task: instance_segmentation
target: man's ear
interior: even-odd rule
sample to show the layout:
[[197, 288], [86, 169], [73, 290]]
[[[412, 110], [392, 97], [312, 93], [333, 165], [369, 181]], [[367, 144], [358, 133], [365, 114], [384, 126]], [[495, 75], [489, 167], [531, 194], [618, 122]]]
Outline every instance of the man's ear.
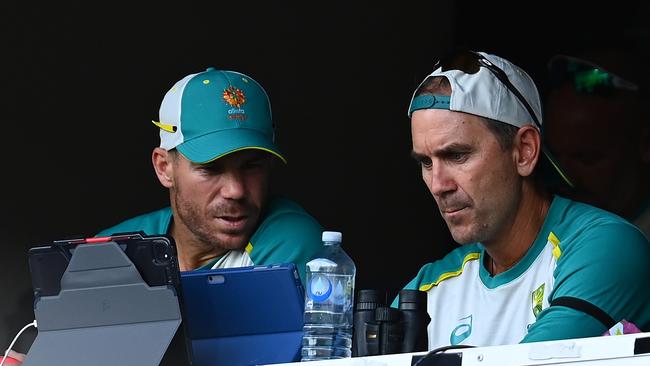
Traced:
[[539, 158], [541, 151], [541, 136], [539, 131], [531, 125], [527, 125], [520, 128], [517, 132], [514, 142], [515, 163], [518, 171], [521, 176], [530, 176], [534, 170]]
[[175, 157], [173, 152], [171, 153], [164, 149], [157, 147], [152, 151], [152, 163], [156, 174], [160, 182], [164, 187], [169, 188], [173, 187], [173, 173], [174, 161]]

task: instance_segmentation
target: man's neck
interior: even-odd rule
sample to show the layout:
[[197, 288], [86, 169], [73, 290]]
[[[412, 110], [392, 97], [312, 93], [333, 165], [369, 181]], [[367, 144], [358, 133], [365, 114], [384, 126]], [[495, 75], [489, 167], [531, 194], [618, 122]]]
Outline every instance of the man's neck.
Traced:
[[180, 271], [188, 271], [193, 270], [205, 265], [210, 262], [223, 255], [227, 251], [218, 249], [211, 245], [204, 243], [200, 240], [182, 223], [173, 220], [170, 224], [170, 232], [176, 243], [177, 251], [177, 255]]
[[488, 258], [487, 267], [494, 275], [504, 272], [516, 265], [525, 255], [534, 242], [543, 224], [549, 209], [552, 197], [547, 193], [538, 191], [532, 184], [525, 184], [521, 201], [517, 209], [516, 214], [511, 225], [496, 240], [485, 243], [486, 252], [491, 257]]

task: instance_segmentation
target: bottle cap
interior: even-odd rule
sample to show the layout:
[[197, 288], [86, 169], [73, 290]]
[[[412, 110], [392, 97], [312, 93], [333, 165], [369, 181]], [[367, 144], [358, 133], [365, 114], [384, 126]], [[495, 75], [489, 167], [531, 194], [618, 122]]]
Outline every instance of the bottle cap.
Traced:
[[427, 303], [427, 293], [419, 290], [404, 289], [399, 292], [399, 297], [398, 308], [401, 310], [422, 310], [426, 311]]
[[322, 236], [322, 241], [325, 242], [336, 242], [341, 243], [342, 241], [342, 233], [337, 231], [323, 231]]

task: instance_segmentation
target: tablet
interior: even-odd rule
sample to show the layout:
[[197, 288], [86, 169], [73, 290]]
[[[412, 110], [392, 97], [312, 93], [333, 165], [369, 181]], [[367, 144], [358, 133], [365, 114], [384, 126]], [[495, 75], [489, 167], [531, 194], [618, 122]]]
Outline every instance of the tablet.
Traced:
[[186, 336], [191, 347], [192, 365], [199, 366], [227, 365], [234, 366], [241, 366], [299, 361], [301, 348], [304, 305], [304, 290], [296, 266], [292, 263], [282, 264], [181, 272], [181, 287], [183, 292]]
[[46, 245], [31, 248], [28, 252], [29, 265], [35, 299], [34, 306], [35, 317], [38, 322], [38, 334], [25, 359], [24, 365], [46, 365], [49, 360], [59, 360], [70, 365], [102, 365], [129, 364], [148, 365], [159, 364], [182, 321], [180, 278], [173, 239], [163, 236], [148, 236], [137, 233], [106, 237], [84, 238], [51, 242]]
[[58, 295], [61, 289], [61, 280], [75, 249], [79, 245], [92, 245], [92, 244], [112, 241], [117, 243], [135, 266], [145, 282], [150, 286], [168, 286], [178, 293], [180, 284], [179, 271], [176, 254], [176, 249], [174, 239], [168, 236], [148, 236], [141, 233], [127, 233], [106, 237], [86, 238], [54, 241], [45, 245], [33, 247], [28, 250], [28, 262], [35, 299], [37, 300], [42, 296], [51, 296]]

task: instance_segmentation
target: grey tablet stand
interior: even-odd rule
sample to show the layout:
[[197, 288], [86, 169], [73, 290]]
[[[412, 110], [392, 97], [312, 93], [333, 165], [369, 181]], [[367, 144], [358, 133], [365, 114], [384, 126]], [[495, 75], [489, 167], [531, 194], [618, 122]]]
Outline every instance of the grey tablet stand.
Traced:
[[159, 364], [181, 321], [180, 309], [177, 294], [167, 286], [151, 287], [146, 284], [133, 264], [115, 242], [97, 244], [79, 245], [75, 250], [68, 267], [61, 280], [60, 295], [40, 297], [35, 305], [38, 334], [28, 353], [23, 366], [59, 365], [74, 366], [122, 366], [131, 365], [146, 366]]

